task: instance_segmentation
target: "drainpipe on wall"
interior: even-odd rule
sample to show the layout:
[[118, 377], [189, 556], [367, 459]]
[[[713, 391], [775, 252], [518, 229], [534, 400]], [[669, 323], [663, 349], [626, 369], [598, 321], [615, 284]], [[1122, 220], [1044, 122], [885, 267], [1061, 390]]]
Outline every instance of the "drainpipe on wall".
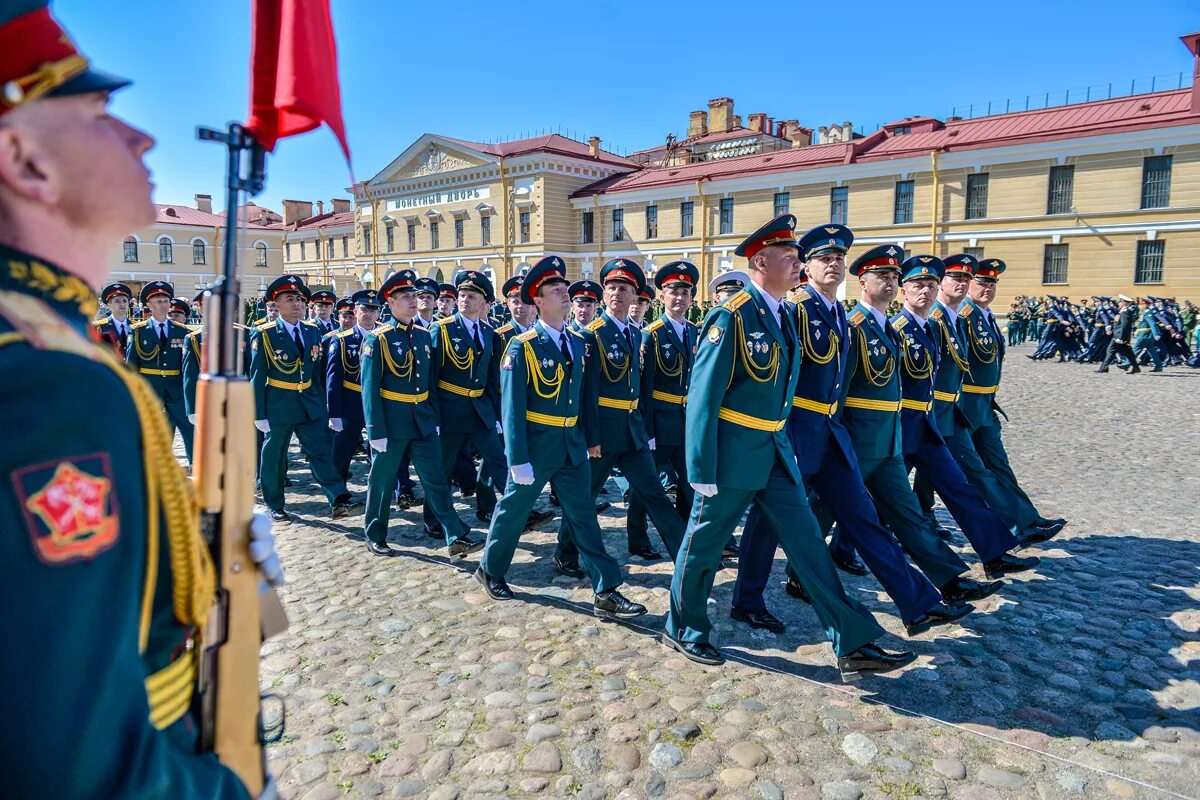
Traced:
[[370, 288], [377, 289], [380, 283], [377, 262], [379, 231], [378, 224], [377, 205], [374, 199], [370, 197], [372, 222], [371, 231], [372, 284]]
[[504, 164], [504, 156], [498, 156], [498, 162], [502, 195], [501, 204], [503, 216], [501, 221], [502, 233], [502, 253], [503, 275], [497, 285], [501, 285], [513, 276], [510, 261], [511, 237], [510, 224], [512, 217], [509, 206], [510, 200], [508, 185]]
[[708, 234], [708, 221], [706, 201], [706, 197], [703, 191], [702, 179], [696, 181], [696, 191], [700, 201], [701, 230], [700, 235], [700, 260], [699, 269], [701, 277], [701, 285], [707, 292], [707, 287], [713, 276], [709, 268], [709, 260], [706, 250]]
[[939, 205], [939, 193], [940, 189], [938, 167], [938, 151], [934, 149], [931, 153], [932, 179], [932, 210], [930, 226], [930, 253], [937, 256], [937, 240]]
[[599, 271], [603, 265], [604, 261], [603, 252], [603, 225], [599, 210], [598, 194], [593, 195], [594, 206], [593, 233], [596, 237], [597, 243], [597, 259], [596, 274], [599, 275]]

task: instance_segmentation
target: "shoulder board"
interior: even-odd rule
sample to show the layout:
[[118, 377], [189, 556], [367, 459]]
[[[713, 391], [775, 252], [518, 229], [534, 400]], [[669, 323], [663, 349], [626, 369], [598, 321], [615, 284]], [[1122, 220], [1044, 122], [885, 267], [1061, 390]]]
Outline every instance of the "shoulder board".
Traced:
[[149, 320], [144, 320], [137, 322], [132, 325], [132, 329], [139, 329], [145, 327], [149, 324]]
[[751, 299], [750, 293], [743, 289], [720, 305], [730, 310], [735, 310], [739, 308]]
[[7, 291], [0, 293], [0, 320], [8, 323], [14, 330], [0, 337], [0, 346], [23, 341], [35, 349], [69, 352], [93, 360], [100, 360], [100, 353], [110, 351], [94, 342], [88, 337], [79, 333], [56, 313], [45, 302], [27, 295]]
[[966, 304], [961, 307], [959, 312], [960, 316], [966, 317], [971, 315], [974, 310], [974, 305]]
[[496, 334], [504, 334], [509, 332], [513, 330], [513, 327], [511, 323], [505, 323], [505, 324], [495, 329]]
[[579, 330], [572, 328], [568, 326], [565, 330], [570, 334], [578, 338], [583, 339], [582, 334]]
[[93, 326], [97, 327], [108, 324], [112, 324], [112, 317], [106, 317], [99, 320], [92, 321]]
[[267, 322], [255, 326], [255, 329], [261, 331], [265, 331], [276, 327], [276, 324], [273, 322]]
[[354, 334], [354, 328], [341, 331], [335, 331], [329, 334], [337, 338], [344, 338]]
[[894, 317], [891, 321], [892, 326], [899, 331], [909, 324], [909, 318], [901, 314]]
[[644, 332], [651, 333], [663, 328], [665, 324], [662, 318], [658, 318], [644, 328]]
[[192, 331], [188, 334], [186, 338], [191, 339], [196, 339], [200, 337], [202, 333], [202, 329], [197, 329]]
[[301, 323], [310, 327], [316, 328], [320, 327], [315, 322], [308, 320], [301, 320]]
[[586, 331], [593, 332], [604, 326], [606, 324], [604, 319], [601, 317], [599, 317], [584, 327]]
[[183, 325], [187, 330], [191, 332], [198, 332], [203, 329], [203, 325]]
[[847, 319], [850, 325], [857, 327], [865, 320], [865, 315], [860, 311], [856, 311]]
[[941, 308], [934, 308], [930, 314], [930, 317], [933, 319], [940, 320], [943, 316]]
[[257, 326], [266, 323], [267, 321], [265, 317], [261, 317], [251, 322], [252, 326]]
[[388, 332], [392, 331], [395, 327], [394, 324], [387, 324], [378, 326], [368, 333], [373, 334], [377, 336], [381, 336]]
[[526, 342], [534, 340], [538, 335], [536, 330], [531, 328], [531, 329], [515, 337], [519, 341]]

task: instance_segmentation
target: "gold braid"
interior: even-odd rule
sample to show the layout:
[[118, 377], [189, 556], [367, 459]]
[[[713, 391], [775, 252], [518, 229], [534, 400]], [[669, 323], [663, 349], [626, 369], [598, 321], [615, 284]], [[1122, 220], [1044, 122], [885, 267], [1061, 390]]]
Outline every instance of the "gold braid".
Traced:
[[442, 365], [444, 366], [448, 355], [453, 367], [462, 371], [473, 371], [475, 360], [475, 352], [473, 346], [468, 346], [466, 357], [461, 357], [456, 354], [449, 336], [448, 325], [439, 325], [443, 347]]
[[[535, 393], [544, 399], [557, 399], [560, 393], [565, 374], [562, 364], [556, 363], [554, 375], [548, 378], [542, 371], [539, 361], [532, 345], [532, 341], [523, 341], [523, 346], [527, 371], [529, 378], [528, 383], [533, 386]], [[542, 387], [548, 387], [545, 391]]]
[[303, 352], [293, 365], [283, 366], [271, 345], [269, 331], [261, 331], [262, 335], [260, 337], [261, 345], [270, 367], [285, 375], [290, 375], [295, 373], [301, 368], [303, 359]]
[[997, 346], [995, 342], [989, 347], [978, 340], [974, 332], [974, 327], [969, 320], [967, 326], [971, 349], [982, 364], [990, 364], [994, 362], [997, 354]]
[[134, 336], [135, 351], [139, 359], [146, 361], [153, 361], [158, 357], [160, 350], [160, 343], [158, 340], [157, 333], [155, 332], [156, 343], [153, 350], [148, 352], [143, 350], [139, 338], [136, 334], [136, 332], [132, 332]]
[[609, 367], [610, 361], [604, 348], [597, 331], [595, 335], [601, 369], [606, 380], [611, 383], [616, 383], [625, 378], [631, 367], [633, 355], [631, 354], [624, 364], [615, 375]]
[[774, 342], [770, 346], [770, 353], [766, 365], [758, 364], [753, 357], [754, 349], [746, 339], [742, 316], [736, 308], [733, 313], [735, 324], [735, 342], [737, 354], [743, 364], [746, 373], [754, 382], [763, 383], [776, 380], [778, 375], [780, 359], [780, 346]]
[[653, 347], [657, 369], [664, 377], [671, 378], [676, 378], [682, 375], [683, 368], [683, 357], [682, 352], [678, 353], [674, 366], [668, 366], [662, 359], [658, 345], [658, 331], [652, 331], [651, 335], [653, 339]]
[[802, 332], [801, 338], [805, 357], [819, 365], [823, 365], [829, 362], [839, 351], [839, 337], [836, 331], [831, 328], [829, 339], [829, 348], [827, 352], [822, 354], [816, 352], [810, 337], [808, 314], [805, 304], [801, 302], [796, 304], [799, 312], [800, 328]]
[[914, 349], [909, 347], [910, 337], [901, 334], [902, 338], [902, 359], [905, 375], [917, 380], [923, 380], [929, 378], [934, 372], [934, 363], [932, 355], [927, 349], [923, 364], [912, 355]]
[[[379, 346], [385, 363], [391, 373], [398, 378], [407, 379], [412, 375], [414, 359], [413, 349], [411, 345], [411, 333], [410, 336], [410, 346], [406, 358], [402, 363], [398, 365], [393, 358], [390, 352], [386, 338], [386, 331], [378, 336]], [[399, 330], [395, 328], [391, 330]]]
[[951, 357], [960, 370], [964, 372], [969, 372], [969, 361], [960, 354], [959, 351], [956, 338], [952, 333], [945, 319], [939, 318], [937, 321], [943, 332], [946, 343], [946, 351]]
[[882, 368], [876, 371], [871, 364], [865, 331], [861, 327], [857, 328], [861, 362], [864, 376], [871, 385], [878, 387], [886, 386], [890, 381], [895, 370], [895, 359], [889, 354]]

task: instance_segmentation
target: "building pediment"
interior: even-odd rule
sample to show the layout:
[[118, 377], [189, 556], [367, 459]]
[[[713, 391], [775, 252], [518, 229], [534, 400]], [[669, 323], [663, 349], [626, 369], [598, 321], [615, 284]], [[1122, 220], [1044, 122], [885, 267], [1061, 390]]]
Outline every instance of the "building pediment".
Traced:
[[471, 152], [467, 148], [455, 147], [435, 136], [425, 135], [407, 149], [369, 182], [372, 186], [440, 174], [493, 164], [495, 160], [483, 153]]

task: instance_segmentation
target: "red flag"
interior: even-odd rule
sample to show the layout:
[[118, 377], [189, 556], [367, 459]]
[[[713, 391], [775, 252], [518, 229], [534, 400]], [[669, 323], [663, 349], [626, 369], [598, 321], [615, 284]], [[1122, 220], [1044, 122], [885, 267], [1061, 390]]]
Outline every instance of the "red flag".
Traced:
[[329, 126], [340, 143], [348, 163], [350, 156], [342, 115], [336, 48], [330, 10], [330, 0], [254, 0], [252, 15], [251, 97], [250, 118], [246, 127], [264, 148], [272, 152], [278, 139], [307, 132], [316, 128], [323, 122]]

